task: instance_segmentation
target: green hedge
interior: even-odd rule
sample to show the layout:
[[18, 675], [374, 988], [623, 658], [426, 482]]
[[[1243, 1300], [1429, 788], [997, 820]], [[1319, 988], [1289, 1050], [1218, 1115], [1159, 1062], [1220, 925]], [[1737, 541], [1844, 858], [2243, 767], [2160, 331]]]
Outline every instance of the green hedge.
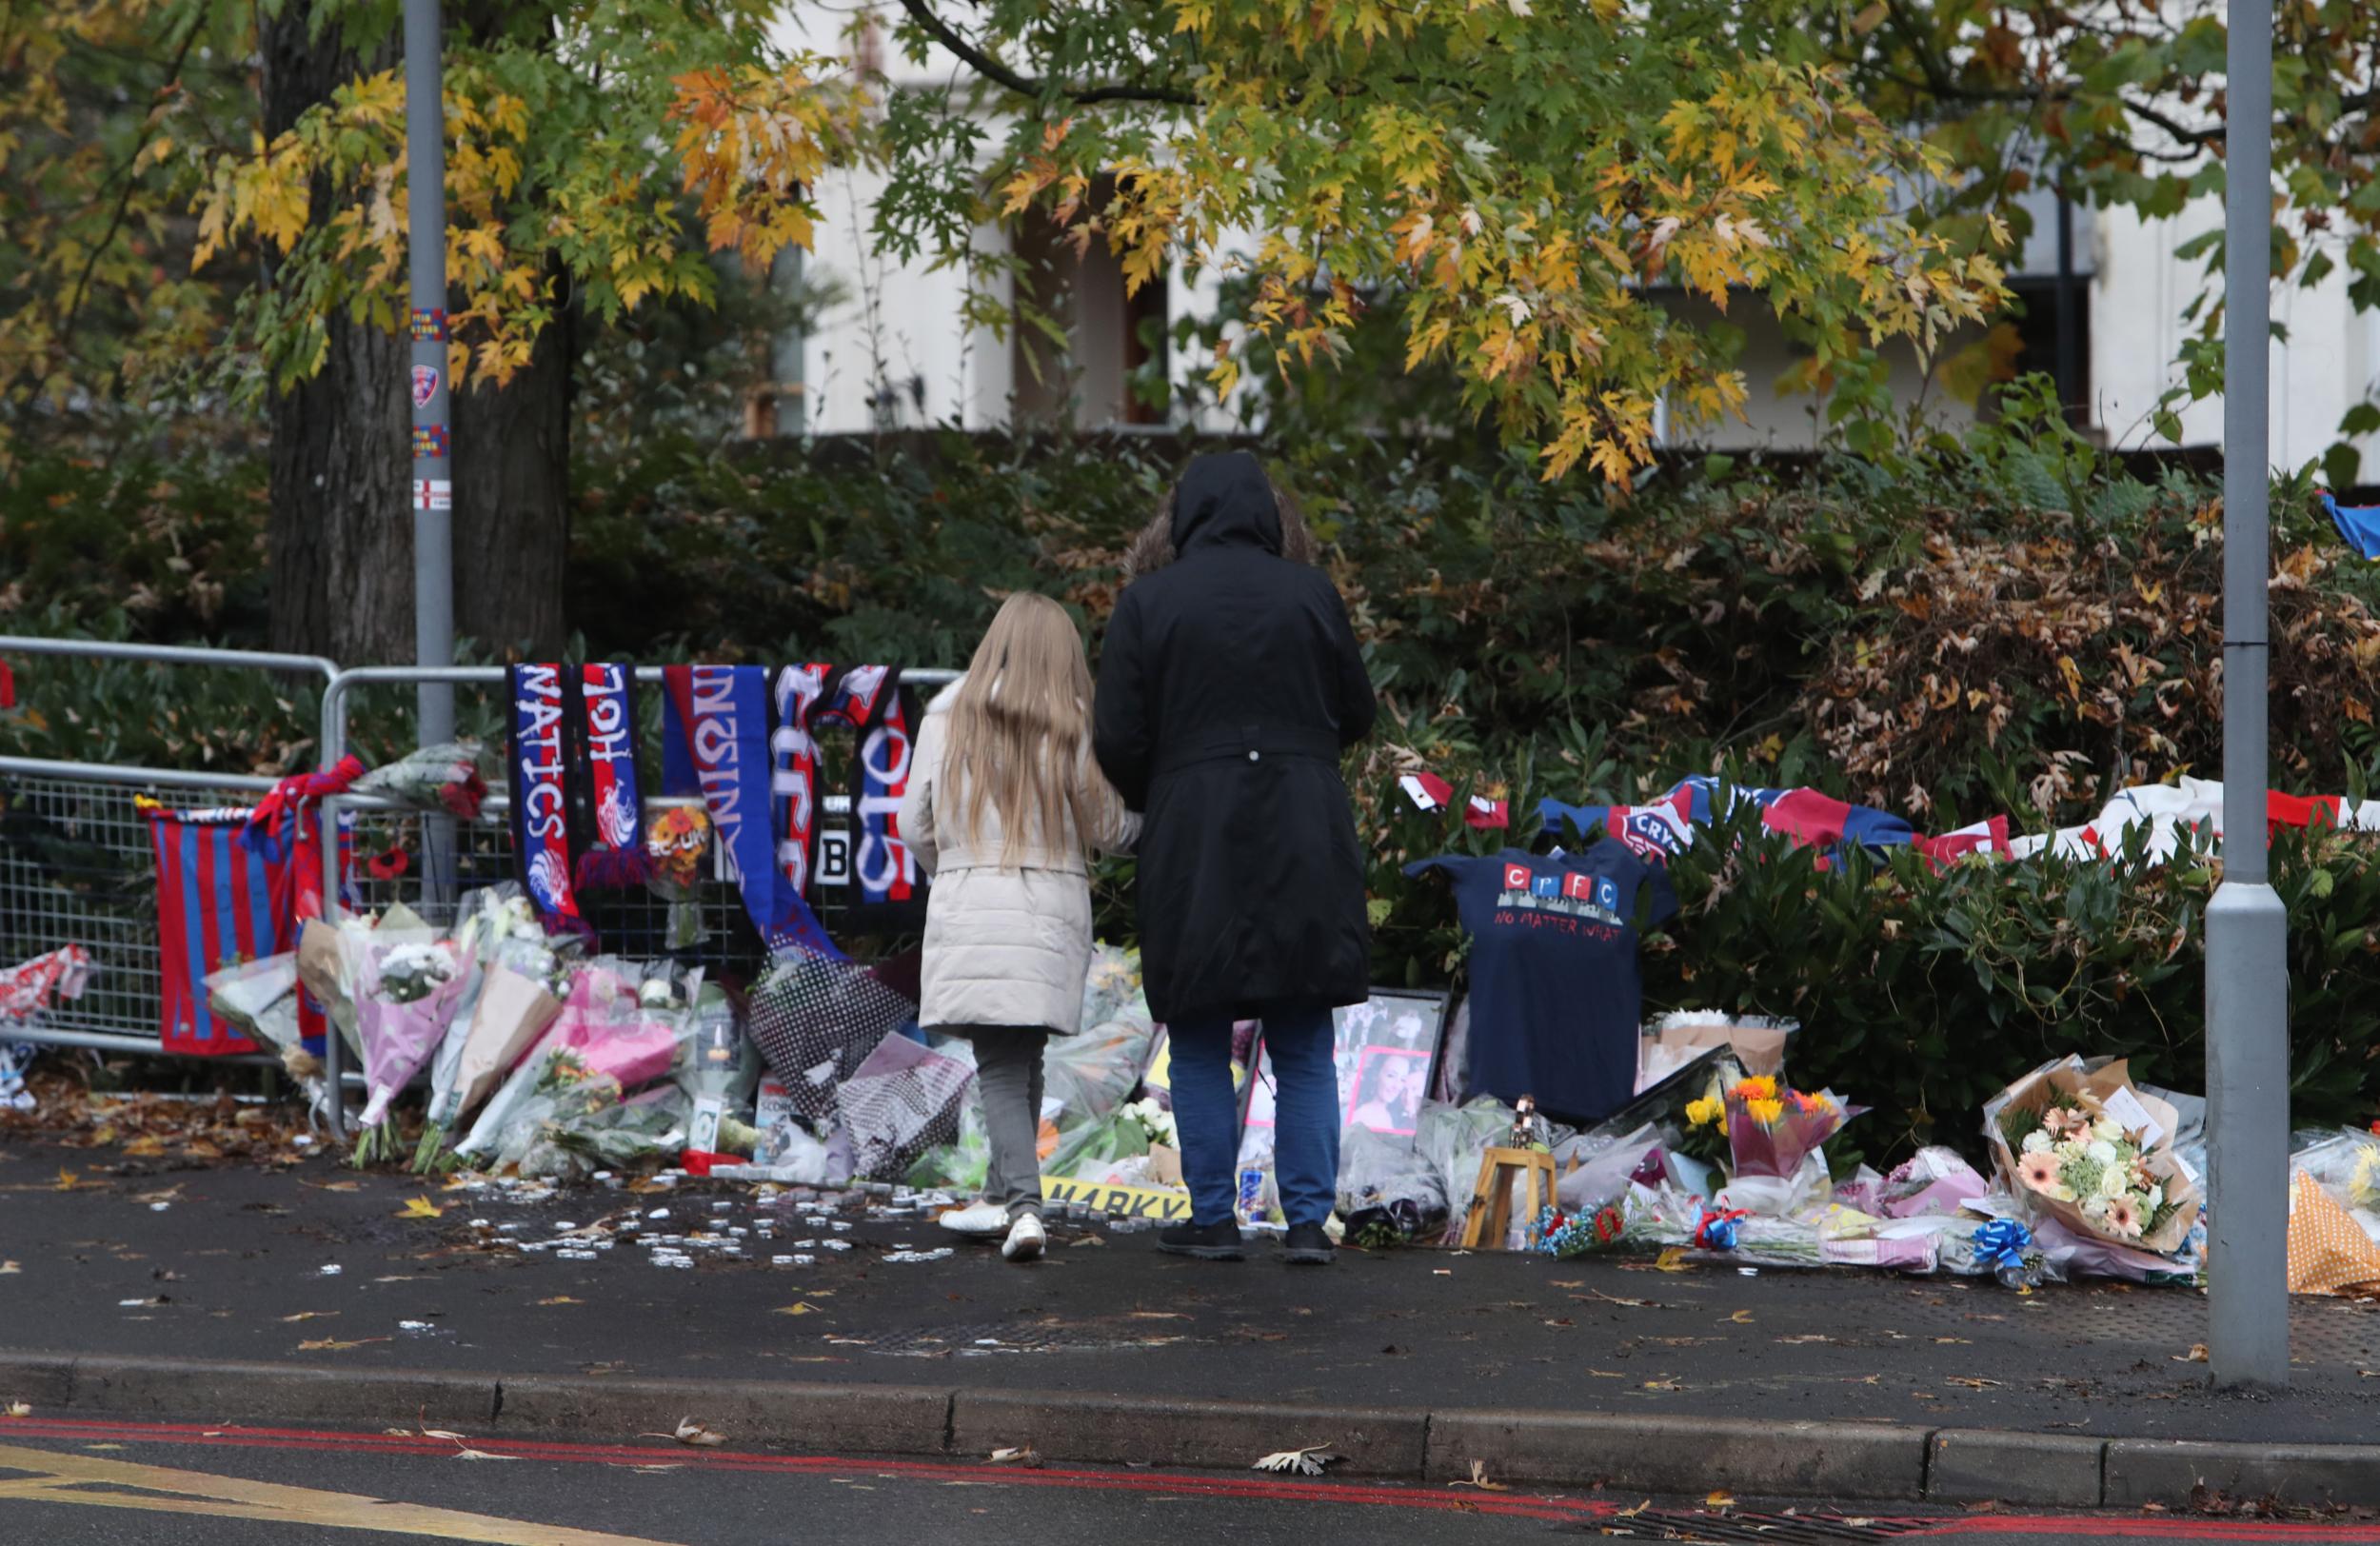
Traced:
[[[1940, 829], [1999, 810], [2032, 829], [2086, 818], [2114, 784], [2218, 765], [2218, 511], [2211, 487], [2181, 474], [2133, 478], [2020, 401], [2013, 423], [1882, 466], [1834, 461], [1790, 482], [1720, 458], [1668, 467], [1631, 503], [1487, 451], [1442, 455], [1372, 439], [1316, 437], [1274, 455], [1327, 545], [1386, 700], [1380, 732], [1348, 769], [1370, 851], [1382, 981], [1445, 982], [1461, 967], [1449, 906], [1396, 873], [1409, 857], [1494, 842], [1408, 809], [1395, 777], [1418, 765], [1512, 800], [1631, 801], [1687, 773], [1740, 768], [1749, 783], [1813, 783]], [[1028, 586], [1060, 596], [1094, 625], [1111, 605], [1121, 554], [1188, 447], [1169, 439], [1014, 441], [950, 434], [739, 452], [663, 435], [580, 468], [569, 587], [590, 654], [777, 661], [803, 656], [961, 664], [1002, 593]], [[1885, 1148], [1969, 1133], [1980, 1099], [2042, 1058], [2063, 1050], [2132, 1054], [2147, 1078], [2198, 1083], [2198, 916], [2213, 878], [2202, 863], [2132, 874], [2053, 860], [1931, 874], [1906, 861], [1823, 877], [1757, 833], [1737, 847], [1713, 841], [1677, 862], [1684, 920], [1647, 960], [1651, 1003], [1795, 1015], [1806, 1024], [1799, 1072], [1876, 1105], [1865, 1140]], [[170, 466], [134, 456], [20, 464], [0, 505], [0, 628], [261, 643], [262, 464], [228, 453]], [[2362, 789], [2380, 745], [2380, 581], [2329, 534], [2300, 486], [2276, 488], [2274, 782], [2301, 791]], [[10, 749], [278, 770], [311, 755], [312, 703], [272, 684], [162, 685], [142, 672], [29, 670], [30, 713], [0, 726]], [[2291, 905], [2296, 1090], [2303, 1120], [2368, 1117], [2363, 1073], [2380, 1003], [2368, 964], [2380, 885], [2353, 839], [2283, 840], [2274, 868]], [[404, 693], [366, 704], [366, 744], [384, 753], [403, 737]], [[1101, 930], [1126, 938], [1122, 870], [1101, 883]]]

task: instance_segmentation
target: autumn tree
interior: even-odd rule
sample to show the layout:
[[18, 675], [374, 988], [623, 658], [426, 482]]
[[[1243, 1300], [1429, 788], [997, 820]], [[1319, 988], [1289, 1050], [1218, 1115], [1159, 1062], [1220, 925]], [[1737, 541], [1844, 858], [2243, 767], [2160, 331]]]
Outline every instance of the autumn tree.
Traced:
[[[2150, 220], [2179, 215], [2192, 201], [2223, 197], [2230, 116], [2224, 75], [2228, 36], [2223, 0], [2123, 0], [2079, 9], [2044, 0], [1866, 0], [1854, 5], [1789, 8], [1804, 24], [1801, 49], [1843, 72], [1881, 114], [1922, 129], [1958, 172], [1934, 202], [1936, 221], [1949, 228], [1993, 217], [2022, 223], [2021, 194], [2046, 181], [2073, 202], [2130, 209]], [[2311, 0], [2274, 10], [2272, 271], [2276, 285], [2315, 286], [2344, 271], [2355, 310], [2380, 308], [2380, 10], [2350, 0]], [[2221, 229], [2190, 240], [2181, 254], [2204, 260], [2207, 287], [2185, 309], [2193, 327], [2179, 382], [2146, 429], [2178, 439], [2172, 405], [2221, 390]], [[2325, 470], [2341, 486], [2356, 479], [2358, 456], [2344, 437], [2380, 433], [2380, 405], [2369, 400], [2348, 410]]]
[[[88, 398], [136, 362], [144, 374], [124, 387], [169, 404], [173, 389], [239, 394], [272, 405], [276, 638], [353, 660], [404, 658], [411, 621], [404, 356], [407, 187], [404, 83], [395, 69], [395, 7], [299, 0], [257, 10], [214, 0], [104, 0], [84, 13], [41, 11], [2, 44], [9, 64], [67, 62], [112, 47], [139, 58], [157, 39], [205, 38], [255, 63], [233, 89], [188, 90], [173, 67], [150, 68], [133, 111], [85, 113], [111, 127], [103, 144], [9, 198], [42, 216], [27, 259], [0, 271], [12, 298], [0, 390], [25, 423]], [[554, 648], [563, 637], [570, 386], [581, 326], [600, 326], [649, 297], [710, 298], [718, 252], [761, 269], [811, 228], [804, 190], [851, 122], [855, 96], [823, 66], [769, 43], [770, 7], [600, 0], [557, 10], [486, 0], [449, 9], [446, 65], [452, 386], [456, 393], [458, 626], [486, 642]], [[76, 101], [67, 95], [0, 106], [0, 152], [36, 137], [54, 149], [76, 140]], [[114, 372], [73, 325], [88, 306], [116, 317]]]
[[[1649, 297], [1648, 287], [1667, 279], [1718, 307], [1768, 306], [1805, 348], [1809, 382], [1821, 386], [1894, 337], [1928, 350], [1995, 306], [2002, 293], [1988, 226], [1962, 245], [1914, 228], [1903, 190], [1948, 173], [1948, 159], [1871, 112], [1845, 78], [1794, 35], [1793, 17], [1709, 2], [1629, 8], [1615, 0], [1535, 10], [1529, 0], [1165, 0], [1164, 5], [1055, 8], [1037, 0], [992, 0], [962, 11], [902, 0], [898, 39], [918, 59], [952, 54], [973, 71], [972, 91], [903, 93], [889, 105], [883, 131], [898, 174], [878, 213], [878, 239], [896, 250], [974, 263], [987, 317], [1002, 311], [997, 264], [968, 250], [978, 222], [1043, 206], [1081, 243], [1103, 242], [1121, 258], [1128, 285], [1145, 284], [1176, 258], [1240, 268], [1254, 284], [1245, 325], [1269, 336], [1277, 358], [1312, 366], [1341, 354], [1364, 294], [1391, 285], [1403, 294], [1408, 365], [1443, 360], [1457, 367], [1466, 404], [1541, 449], [1548, 477], [1583, 463], [1621, 485], [1648, 461], [1656, 402], [1686, 426], [1731, 412], [1745, 395], [1725, 331], [1695, 324]], [[986, 206], [940, 169], [975, 165], [995, 192]], [[1228, 339], [1211, 365], [1214, 385], [1227, 389], [1240, 367]]]

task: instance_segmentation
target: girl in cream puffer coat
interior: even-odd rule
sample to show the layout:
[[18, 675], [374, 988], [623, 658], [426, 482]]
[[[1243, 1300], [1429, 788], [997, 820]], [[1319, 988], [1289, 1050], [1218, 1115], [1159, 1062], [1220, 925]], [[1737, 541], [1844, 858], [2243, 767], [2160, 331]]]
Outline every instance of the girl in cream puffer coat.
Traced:
[[964, 676], [936, 697], [922, 727], [901, 816], [902, 837], [931, 877], [919, 1022], [927, 1030], [966, 1036], [974, 1041], [990, 1159], [983, 1201], [943, 1218], [944, 1226], [968, 1235], [1004, 1238], [1003, 1256], [1030, 1260], [1044, 1249], [1037, 1147], [1046, 1040], [1077, 1031], [1092, 943], [1089, 857], [1128, 848], [1140, 826], [1101, 775], [1090, 748], [1091, 683], [1080, 637], [1062, 608], [1045, 597], [1020, 593], [1003, 604]]

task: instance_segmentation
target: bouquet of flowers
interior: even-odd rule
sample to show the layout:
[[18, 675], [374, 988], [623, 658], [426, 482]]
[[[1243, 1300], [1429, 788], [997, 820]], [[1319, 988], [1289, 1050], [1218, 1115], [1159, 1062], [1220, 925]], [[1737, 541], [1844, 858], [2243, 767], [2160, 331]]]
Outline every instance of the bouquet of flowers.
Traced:
[[1723, 1098], [1733, 1177], [1790, 1179], [1850, 1119], [1866, 1109], [1847, 1106], [1830, 1091], [1810, 1094], [1789, 1088], [1774, 1076], [1750, 1076], [1726, 1088]]
[[365, 1066], [367, 1098], [354, 1160], [359, 1166], [392, 1157], [395, 1136], [388, 1120], [388, 1108], [397, 1094], [425, 1067], [477, 982], [478, 963], [459, 954], [450, 940], [379, 941], [368, 929], [342, 922], [353, 967], [352, 1001]]
[[476, 820], [488, 791], [478, 764], [480, 748], [476, 742], [466, 742], [421, 747], [393, 763], [366, 774], [352, 785], [355, 792], [376, 794], [418, 809], [446, 811], [465, 820]]
[[480, 966], [481, 981], [474, 1001], [460, 1010], [432, 1064], [432, 1092], [426, 1121], [412, 1167], [423, 1175], [448, 1168], [455, 1162], [446, 1148], [448, 1137], [548, 1027], [560, 1012], [568, 981], [568, 955], [550, 941], [518, 884], [507, 882], [466, 899], [455, 943]]
[[572, 1050], [588, 1072], [608, 1077], [623, 1090], [633, 1090], [669, 1073], [694, 1031], [694, 1001], [702, 981], [699, 969], [681, 977], [670, 962], [643, 963], [600, 957], [580, 971], [543, 1044]]
[[1139, 1125], [1147, 1146], [1179, 1149], [1178, 1130], [1174, 1114], [1152, 1098], [1128, 1103], [1121, 1108], [1121, 1117]]
[[2168, 1255], [2186, 1244], [2202, 1199], [2195, 1179], [2170, 1147], [2176, 1118], [2169, 1103], [2137, 1094], [2121, 1060], [2092, 1068], [2072, 1057], [2043, 1066], [2010, 1087], [1985, 1107], [1987, 1134], [2004, 1181], [2027, 1205], [2085, 1235], [2114, 1244]]

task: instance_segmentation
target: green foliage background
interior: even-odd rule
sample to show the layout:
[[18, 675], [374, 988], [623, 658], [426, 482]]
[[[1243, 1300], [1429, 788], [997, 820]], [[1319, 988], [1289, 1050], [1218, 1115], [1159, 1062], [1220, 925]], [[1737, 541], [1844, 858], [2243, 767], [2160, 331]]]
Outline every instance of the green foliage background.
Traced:
[[[2218, 765], [2218, 515], [2211, 489], [2178, 473], [2145, 482], [2112, 466], [2020, 397], [2001, 426], [1883, 463], [1832, 462], [1792, 481], [1716, 457], [1672, 466], [1628, 504], [1484, 449], [1317, 434], [1274, 458], [1324, 540], [1385, 698], [1381, 731], [1347, 767], [1370, 853], [1379, 980], [1436, 984], [1460, 978], [1462, 945], [1445, 896], [1397, 873], [1409, 858], [1531, 841], [1537, 800], [1632, 801], [1698, 771], [1766, 784], [1814, 783], [1943, 830], [2000, 811], [2028, 830], [2084, 820], [2115, 785]], [[1724, 832], [1675, 862], [1683, 916], [1646, 948], [1647, 1005], [1791, 1015], [1805, 1023], [1795, 1072], [1874, 1107], [1856, 1140], [1874, 1155], [1931, 1140], [1970, 1142], [1980, 1100], [2026, 1067], [2064, 1051], [2129, 1055], [2143, 1077], [2190, 1088], [2201, 1078], [2201, 916], [2218, 871], [2205, 856], [2155, 868], [2037, 861], [1932, 872], [1909, 855], [1824, 874], [1764, 832]], [[573, 539], [572, 612], [590, 656], [774, 662], [800, 657], [961, 665], [1002, 594], [1028, 586], [1062, 597], [1095, 636], [1121, 581], [1119, 558], [1187, 448], [1172, 439], [1013, 440], [935, 434], [744, 454], [659, 428], [622, 458], [582, 464]], [[110, 457], [29, 459], [0, 505], [0, 628], [256, 644], [265, 618], [260, 465], [239, 449], [181, 446]], [[313, 696], [290, 681], [17, 660], [24, 711], [0, 722], [0, 746], [16, 753], [277, 772], [312, 756]], [[2380, 747], [2380, 583], [2330, 537], [2301, 487], [2276, 489], [2274, 784], [2300, 792], [2360, 792]], [[2293, 1078], [2300, 1121], [2364, 1121], [2380, 1001], [2380, 877], [2364, 838], [2283, 836], [2273, 868], [2291, 913]], [[1410, 810], [1395, 777], [1419, 765], [1512, 801], [1517, 830], [1485, 835]], [[358, 738], [373, 757], [402, 749], [407, 692], [366, 702]], [[1124, 868], [1101, 884], [1102, 934], [1129, 937]]]

